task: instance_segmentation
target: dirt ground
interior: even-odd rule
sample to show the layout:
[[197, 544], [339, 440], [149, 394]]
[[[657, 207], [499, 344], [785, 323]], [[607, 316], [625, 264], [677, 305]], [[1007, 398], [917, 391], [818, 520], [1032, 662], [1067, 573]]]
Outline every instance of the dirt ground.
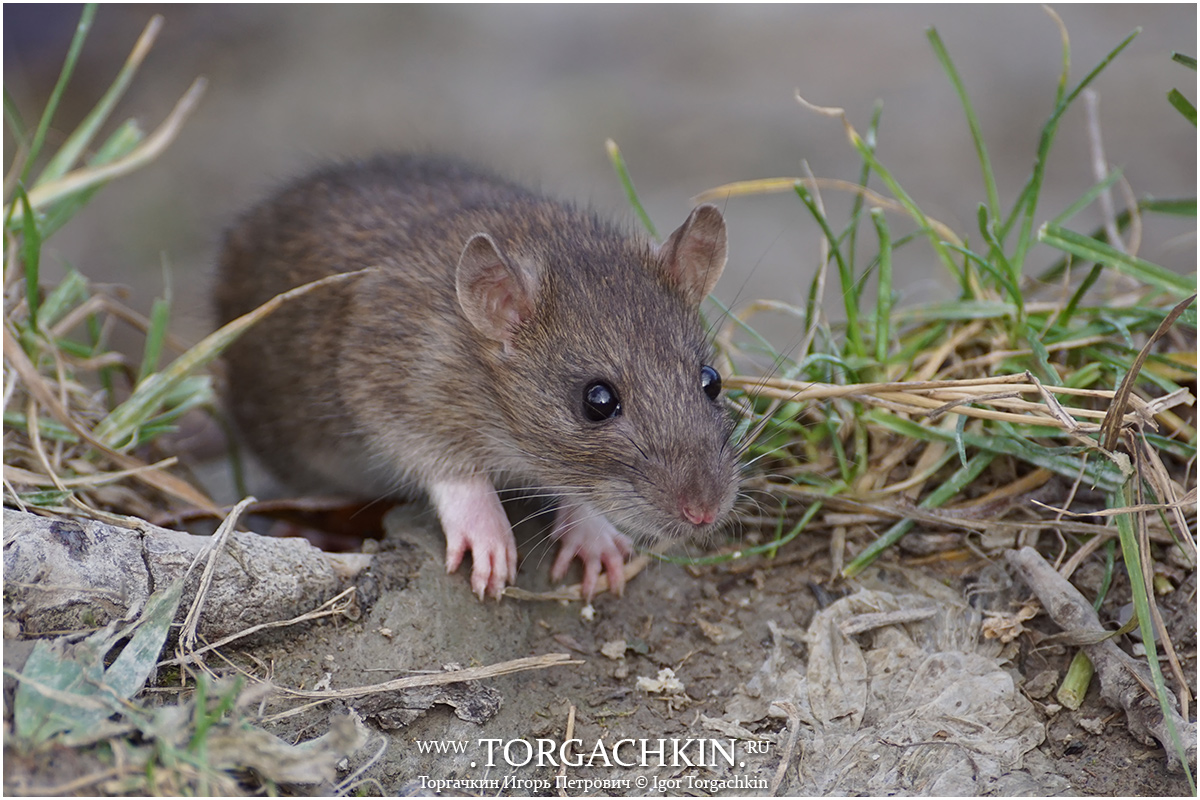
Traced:
[[[404, 675], [403, 669], [482, 665], [533, 654], [567, 652], [582, 663], [504, 677], [485, 683], [503, 698], [495, 716], [480, 724], [460, 720], [449, 707], [438, 705], [410, 724], [387, 734], [390, 743], [381, 760], [366, 771], [390, 794], [426, 793], [433, 779], [518, 779], [552, 781], [561, 773], [573, 779], [651, 781], [647, 787], [616, 785], [566, 794], [762, 795], [775, 774], [788, 738], [786, 720], [769, 716], [743, 720], [741, 728], [761, 738], [763, 753], [749, 753], [739, 740], [736, 767], [710, 762], [710, 766], [623, 767], [594, 761], [590, 769], [520, 766], [528, 754], [519, 746], [487, 763], [486, 739], [565, 739], [570, 709], [574, 708], [574, 735], [588, 754], [599, 739], [611, 745], [623, 739], [728, 740], [729, 733], [708, 721], [725, 719], [781, 641], [781, 671], [810, 669], [804, 635], [822, 597], [826, 602], [853, 591], [854, 585], [827, 589], [830, 567], [827, 542], [796, 542], [773, 564], [762, 559], [696, 570], [656, 562], [630, 583], [624, 598], [597, 597], [594, 620], [582, 619], [579, 603], [523, 602], [480, 603], [470, 592], [464, 576], [442, 572], [442, 540], [435, 527], [402, 525], [402, 533], [385, 543], [379, 598], [359, 623], [341, 626], [321, 625], [285, 643], [255, 649], [256, 658], [273, 665], [275, 681], [291, 686], [312, 685], [328, 674], [332, 687], [346, 687]], [[977, 794], [1187, 795], [1185, 778], [1167, 772], [1161, 752], [1135, 741], [1125, 729], [1120, 714], [1100, 703], [1093, 688], [1081, 710], [1046, 712], [1054, 697], [1035, 699], [1036, 720], [1045, 725], [1045, 739], [1021, 761], [986, 779], [980, 773], [959, 788], [975, 787]], [[1064, 674], [1073, 650], [1058, 645], [1033, 649], [1026, 635], [1007, 666], [1021, 682], [1045, 672]], [[800, 773], [814, 770], [812, 730], [803, 731], [779, 794], [810, 793], [815, 786]], [[901, 782], [882, 788], [846, 775], [839, 782], [822, 786], [829, 793], [930, 793], [928, 783]], [[525, 545], [519, 585], [532, 589], [545, 582], [546, 549]], [[671, 668], [684, 686], [678, 694], [653, 694], [637, 689], [638, 677], [655, 678], [663, 668]], [[467, 741], [463, 755], [421, 754], [417, 742]], [[964, 563], [937, 576], [956, 589], [986, 564]], [[320, 728], [326, 710], [290, 721], [294, 733]], [[740, 779], [748, 783], [715, 792], [696, 781]], [[627, 644], [622, 659], [601, 653], [607, 643], [622, 640]], [[1194, 602], [1194, 590], [1174, 593], [1186, 611]], [[875, 575], [874, 582], [902, 584], [899, 578]], [[559, 794], [542, 785], [531, 794]], [[699, 748], [684, 752], [695, 764]], [[483, 787], [468, 794], [497, 794]]]
[[[482, 603], [470, 592], [465, 574], [445, 575], [442, 535], [421, 503], [394, 508], [371, 568], [357, 579], [362, 615], [355, 621], [310, 623], [221, 651], [242, 670], [286, 688], [344, 690], [431, 671], [488, 666], [533, 655], [566, 653], [571, 663], [436, 689], [384, 693], [319, 705], [264, 728], [287, 741], [305, 741], [329, 731], [332, 719], [354, 708], [371, 733], [368, 743], [338, 767], [340, 779], [354, 774], [363, 793], [407, 796], [454, 795], [758, 796], [836, 794], [1165, 796], [1189, 793], [1184, 776], [1168, 772], [1163, 752], [1133, 739], [1121, 713], [1101, 703], [1095, 684], [1078, 712], [1057, 708], [1052, 692], [1075, 648], [1052, 644], [1056, 627], [1041, 616], [1010, 645], [982, 639], [968, 597], [1006, 573], [981, 559], [908, 567], [905, 553], [849, 583], [831, 582], [829, 542], [794, 540], [773, 560], [753, 558], [700, 569], [655, 561], [631, 581], [623, 598], [600, 595], [587, 619], [578, 602], [505, 600]], [[64, 752], [27, 759], [6, 750], [5, 788], [60, 785], [70, 776], [95, 773], [100, 765]], [[865, 628], [829, 650], [814, 619], [860, 597], [850, 617], [864, 619], [867, 611], [939, 607], [943, 613]], [[1175, 643], [1195, 674], [1194, 576], [1162, 604], [1172, 630], [1193, 632]], [[544, 592], [550, 554], [538, 533], [523, 532], [520, 588]], [[854, 712], [854, 685], [868, 686], [851, 655], [861, 650], [870, 675], [870, 694], [859, 697], [866, 711]], [[1030, 594], [1020, 583], [997, 593], [993, 607], [1010, 609]], [[264, 717], [297, 708], [308, 701], [282, 696], [258, 709]], [[27, 647], [7, 642], [4, 665], [18, 670]], [[568, 738], [578, 740], [565, 755], [560, 747]]]

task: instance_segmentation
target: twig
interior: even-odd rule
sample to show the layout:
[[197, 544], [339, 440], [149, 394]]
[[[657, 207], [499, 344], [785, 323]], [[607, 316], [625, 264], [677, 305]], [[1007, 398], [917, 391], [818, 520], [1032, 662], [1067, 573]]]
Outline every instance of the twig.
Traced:
[[[725, 199], [734, 196], [761, 194], [790, 191], [798, 184], [812, 190], [822, 187], [859, 195], [873, 205], [898, 213], [908, 213], [903, 205], [855, 182], [840, 179], [820, 178], [782, 177], [734, 182], [709, 189], [690, 199], [696, 204]], [[961, 245], [961, 241], [950, 227], [935, 219], [926, 217], [925, 221], [934, 232], [946, 241]]]
[[[574, 737], [574, 731], [576, 712], [576, 705], [570, 704], [568, 711], [568, 715], [564, 743], [570, 743]], [[559, 778], [565, 778], [567, 766], [566, 760], [568, 759], [564, 758], [558, 773]], [[566, 797], [565, 782], [560, 780], [556, 782], [559, 786], [559, 797]]]
[[[333, 796], [346, 797], [353, 787], [359, 783], [358, 778], [368, 769], [380, 760], [389, 745], [389, 736], [380, 734], [380, 747], [374, 755], [368, 759], [336, 786], [333, 790]], [[378, 787], [378, 782], [368, 778], [368, 782], [374, 782]], [[385, 793], [381, 791], [381, 795]]]
[[1174, 324], [1177, 319], [1196, 299], [1198, 295], [1194, 294], [1175, 306], [1162, 321], [1156, 330], [1147, 340], [1130, 366], [1115, 395], [1101, 427], [1100, 436], [1101, 448], [1112, 452], [1117, 445], [1122, 426], [1126, 405], [1136, 405], [1139, 400], [1133, 393], [1133, 387], [1150, 352], [1156, 343]]
[[1179, 771], [1183, 765], [1173, 743], [1171, 732], [1172, 725], [1184, 745], [1188, 762], [1195, 764], [1197, 740], [1195, 723], [1183, 719], [1173, 708], [1178, 702], [1170, 689], [1166, 688], [1170, 703], [1165, 712], [1171, 716], [1169, 721], [1154, 695], [1148, 669], [1119, 648], [1103, 628], [1096, 612], [1083, 596], [1031, 547], [1006, 551], [1006, 558], [1037, 596], [1049, 615], [1059, 627], [1081, 641], [1095, 667], [1100, 680], [1102, 697], [1108, 703], [1125, 711], [1130, 732], [1147, 745], [1156, 740], [1161, 743], [1172, 771]]
[[[1086, 89], [1083, 93], [1084, 106], [1086, 114], [1088, 135], [1094, 180], [1099, 184], [1108, 177], [1108, 167], [1102, 142], [1099, 115], [1099, 94], [1093, 89]], [[1126, 253], [1127, 249], [1121, 237], [1116, 221], [1111, 189], [1106, 187], [1100, 193], [1097, 199], [1109, 243], [1120, 252]]]
[[43, 475], [17, 467], [5, 465], [5, 476], [14, 479], [17, 483], [35, 486], [44, 486], [51, 485], [64, 491], [69, 487], [79, 487], [100, 486], [120, 481], [148, 470], [163, 469], [173, 466], [178, 462], [178, 457], [171, 456], [154, 463], [121, 471], [95, 473], [68, 478], [63, 478], [56, 475]]
[[[1131, 516], [1138, 536], [1138, 552], [1142, 560], [1142, 573], [1150, 614], [1155, 630], [1154, 635], [1163, 646], [1164, 652], [1176, 682], [1180, 699], [1179, 708], [1185, 716], [1191, 705], [1191, 694], [1185, 678], [1169, 632], [1162, 617], [1153, 583], [1154, 575], [1146, 514], [1139, 513]], [[1141, 457], [1144, 449], [1134, 444], [1130, 447], [1135, 460], [1134, 467], [1137, 475], [1144, 476], [1148, 474]], [[1143, 500], [1146, 490], [1145, 481], [1138, 481], [1133, 488], [1135, 498]], [[1161, 495], [1161, 487], [1155, 487], [1155, 491]]]
[[284, 627], [329, 616], [343, 615], [350, 606], [335, 606], [337, 602], [356, 592], [356, 587], [351, 586], [313, 610], [288, 620], [281, 620], [255, 625], [200, 648], [189, 651], [185, 656], [159, 662], [157, 666], [162, 667], [179, 665], [197, 660], [203, 654], [265, 629]]
[[801, 723], [798, 706], [789, 701], [776, 701], [772, 704], [784, 711], [788, 717], [789, 735], [779, 764], [772, 779], [768, 792], [768, 796], [776, 796], [784, 778], [797, 744]]
[[206, 549], [197, 554], [195, 559], [184, 576], [184, 581], [201, 559], [207, 557], [207, 562], [191, 606], [183, 624], [177, 647], [177, 659], [181, 661], [186, 660], [186, 654], [194, 650], [200, 614], [214, 575], [217, 560], [245, 508], [255, 501], [254, 497], [244, 499], [235, 506], [212, 537]]
[[276, 687], [278, 691], [293, 696], [314, 699], [350, 699], [378, 693], [429, 686], [437, 686], [469, 681], [482, 680], [523, 671], [549, 668], [555, 666], [576, 665], [586, 663], [581, 660], [575, 660], [567, 653], [553, 653], [544, 655], [519, 658], [493, 665], [401, 678], [381, 683], [338, 690], [313, 691]]
[[131, 771], [126, 767], [118, 766], [96, 773], [79, 777], [62, 784], [50, 787], [19, 787], [19, 793], [32, 796], [55, 796], [60, 797], [69, 796], [88, 786], [107, 780], [120, 777], [122, 773]]

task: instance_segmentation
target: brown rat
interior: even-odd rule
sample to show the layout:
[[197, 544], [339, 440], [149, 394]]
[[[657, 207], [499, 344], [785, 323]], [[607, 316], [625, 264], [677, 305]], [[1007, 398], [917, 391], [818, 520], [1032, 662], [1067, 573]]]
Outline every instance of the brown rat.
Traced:
[[557, 500], [553, 535], [562, 545], [551, 574], [560, 579], [574, 557], [584, 564], [584, 593], [590, 597], [602, 567], [619, 594], [631, 542], [618, 528], [647, 541], [709, 533], [727, 521], [737, 492], [739, 470], [729, 417], [719, 402], [720, 381], [697, 309], [726, 264], [726, 224], [715, 206], [701, 206], [658, 248], [587, 212], [454, 160], [424, 156], [383, 156], [324, 168], [293, 183], [243, 217], [227, 234], [215, 295], [222, 323], [289, 289], [332, 274], [370, 268], [363, 276], [309, 293], [285, 305], [250, 330], [227, 353], [232, 411], [248, 442], [269, 467], [297, 490], [346, 493], [365, 498], [423, 490], [435, 506], [447, 538], [447, 570], [454, 571], [471, 550], [473, 590], [498, 596], [516, 574], [517, 548], [495, 487], [524, 486]]

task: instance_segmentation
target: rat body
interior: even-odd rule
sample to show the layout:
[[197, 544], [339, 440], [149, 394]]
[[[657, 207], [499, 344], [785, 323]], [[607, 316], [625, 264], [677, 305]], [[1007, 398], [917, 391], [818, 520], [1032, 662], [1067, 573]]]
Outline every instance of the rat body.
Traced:
[[242, 433], [266, 465], [297, 490], [367, 497], [425, 492], [440, 516], [447, 542], [447, 570], [453, 572], [471, 550], [473, 590], [498, 596], [517, 573], [516, 543], [495, 489], [521, 486], [558, 499], [552, 535], [562, 543], [551, 576], [561, 578], [574, 557], [584, 564], [584, 594], [591, 595], [601, 568], [618, 594], [632, 542], [614, 526], [649, 541], [711, 533], [729, 517], [738, 486], [737, 454], [697, 307], [716, 283], [726, 259], [725, 224], [715, 206], [699, 206], [660, 248], [595, 216], [454, 160], [422, 156], [384, 156], [327, 167], [295, 182], [243, 217], [226, 235], [215, 296], [222, 324], [248, 312], [279, 293], [332, 274], [372, 268], [360, 277], [319, 289], [291, 301], [249, 330], [226, 354], [232, 411]]

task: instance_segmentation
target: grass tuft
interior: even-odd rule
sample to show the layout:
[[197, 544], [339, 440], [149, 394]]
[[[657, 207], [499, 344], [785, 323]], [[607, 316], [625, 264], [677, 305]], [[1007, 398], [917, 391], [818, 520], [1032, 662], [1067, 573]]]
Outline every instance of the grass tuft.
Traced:
[[[726, 546], [725, 558], [775, 552], [802, 532], [825, 532], [852, 552], [831, 554], [843, 580], [855, 577], [880, 558], [904, 559], [903, 541], [916, 530], [960, 532], [939, 556], [946, 566], [998, 557], [1007, 549], [1040, 542], [1068, 577], [1089, 557], [1101, 560], [1104, 580], [1094, 593], [1096, 604], [1115, 603], [1114, 577], [1121, 577], [1122, 597], [1132, 597], [1148, 652], [1160, 704], [1168, 703], [1167, 682], [1176, 691], [1184, 718], [1192, 702], [1184, 672], [1157, 607], [1155, 575], [1172, 574], [1168, 556], [1195, 570], [1196, 348], [1195, 275], [1180, 275], [1137, 255], [1141, 214], [1195, 215], [1195, 199], [1129, 198], [1125, 210], [1113, 210], [1108, 189], [1123, 180], [1119, 172], [1103, 170], [1090, 190], [1055, 216], [1038, 222], [1047, 166], [1062, 116], [1138, 34], [1126, 36], [1076, 85], [1070, 82], [1070, 41], [1060, 19], [1049, 11], [1062, 36], [1062, 66], [1054, 102], [1039, 137], [1032, 175], [1006, 209], [969, 94], [936, 29], [927, 35], [961, 103], [983, 178], [984, 198], [976, 208], [977, 231], [957, 233], [925, 214], [874, 153], [877, 109], [867, 136], [858, 134], [842, 109], [800, 105], [840, 121], [863, 164], [858, 183], [830, 178], [776, 178], [728, 184], [705, 192], [695, 201], [792, 190], [823, 236], [821, 264], [805, 304], [760, 301], [731, 311], [716, 342], [737, 373], [725, 380], [757, 473], [747, 490], [761, 500], [759, 517], [749, 516], [751, 548], [743, 540]], [[894, 306], [891, 265], [895, 251], [924, 242], [955, 279], [956, 298], [906, 309]], [[782, 354], [753, 329], [752, 318], [768, 310], [803, 322], [806, 333], [798, 350]], [[845, 304], [845, 325], [830, 326], [820, 313], [825, 271], [831, 264]], [[828, 218], [817, 193], [823, 190], [853, 192], [855, 208], [844, 222]], [[1106, 223], [1087, 234], [1067, 227], [1079, 212], [1095, 205]], [[1042, 275], [1026, 274], [1029, 256], [1037, 249], [1060, 256]], [[879, 248], [869, 255], [856, 230], [868, 216]], [[1194, 113], [1173, 94], [1169, 101], [1194, 124]], [[1098, 129], [1092, 128], [1093, 151], [1102, 157]], [[871, 279], [876, 289], [873, 309], [865, 300]], [[843, 534], [847, 517], [858, 521]]]
[[[151, 47], [163, 20], [153, 17], [118, 76], [96, 106], [53, 154], [44, 153], [45, 137], [93, 22], [96, 6], [84, 8], [59, 79], [31, 138], [26, 136], [16, 107], [6, 93], [5, 116], [11, 132], [23, 143], [5, 174], [4, 253], [6, 390], [5, 401], [5, 501], [22, 508], [113, 520], [114, 513], [154, 518], [172, 503], [215, 509], [206, 496], [167, 469], [173, 463], [153, 446], [186, 410], [212, 403], [212, 389], [206, 377], [184, 374], [127, 424], [129, 433], [122, 442], [104, 433], [115, 425], [112, 414], [121, 407], [120, 395], [163, 380], [156, 364], [166, 350], [182, 353], [187, 349], [167, 333], [168, 305], [160, 300], [149, 321], [92, 284], [73, 268], [57, 286], [43, 290], [41, 255], [46, 241], [109, 181], [145, 165], [165, 149], [201, 97], [204, 83], [197, 80], [154, 134], [146, 137], [133, 119], [121, 124], [84, 160]], [[130, 325], [146, 334], [145, 355], [139, 368], [105, 344], [114, 325]], [[111, 475], [128, 476], [144, 487], [141, 495], [113, 487]]]

